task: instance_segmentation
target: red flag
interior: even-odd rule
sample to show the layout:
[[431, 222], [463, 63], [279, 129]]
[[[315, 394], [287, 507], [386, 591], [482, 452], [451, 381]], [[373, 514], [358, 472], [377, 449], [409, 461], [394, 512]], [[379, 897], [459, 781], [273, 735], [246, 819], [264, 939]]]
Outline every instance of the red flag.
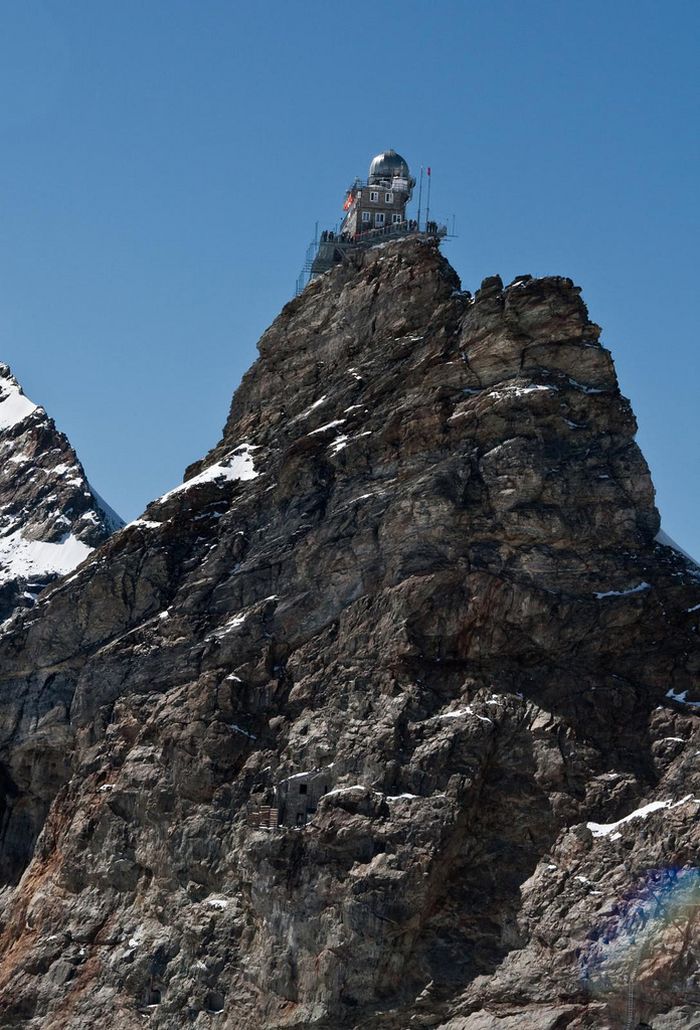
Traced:
[[427, 176], [430, 176], [431, 174], [431, 168], [429, 167], [427, 167]]

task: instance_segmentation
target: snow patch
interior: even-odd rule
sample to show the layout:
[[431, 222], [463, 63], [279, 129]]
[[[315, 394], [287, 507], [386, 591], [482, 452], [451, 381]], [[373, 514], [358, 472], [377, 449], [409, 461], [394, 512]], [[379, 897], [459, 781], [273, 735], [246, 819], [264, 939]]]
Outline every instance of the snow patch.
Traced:
[[614, 597], [627, 596], [643, 592], [651, 588], [651, 585], [645, 581], [643, 581], [635, 586], [625, 590], [617, 591], [614, 590], [601, 592], [596, 592], [594, 596], [598, 599], [603, 599], [609, 597]]
[[363, 437], [372, 435], [372, 431], [365, 431], [352, 437], [349, 437], [343, 434], [339, 435], [333, 443], [328, 447], [334, 455], [335, 454], [342, 450], [350, 443]]
[[571, 377], [567, 377], [570, 384], [576, 388], [587, 394], [600, 394], [606, 392], [602, 389], [588, 386], [577, 381]]
[[343, 424], [347, 420], [343, 419], [336, 419], [310, 432], [308, 435], [313, 435], [324, 432], [335, 427]]
[[330, 449], [333, 454], [336, 454], [346, 447], [349, 437], [346, 435], [341, 434], [330, 446], [329, 450]]
[[[317, 768], [312, 770], [299, 772], [300, 773], [293, 774], [279, 781], [280, 785], [286, 783], [312, 775], [313, 775], [319, 771]], [[339, 788], [339, 790], [346, 789], [350, 789], [348, 788]], [[329, 792], [330, 793], [336, 793], [339, 791]]]
[[223, 910], [228, 907], [229, 903], [228, 899], [210, 897], [206, 899], [206, 903], [209, 907], [214, 908], [219, 910]]
[[686, 690], [680, 693], [676, 693], [672, 688], [667, 691], [666, 696], [680, 704], [690, 707], [700, 708], [700, 701], [687, 701], [686, 699], [688, 691]]
[[208, 467], [197, 475], [169, 491], [158, 499], [162, 502], [179, 493], [185, 492], [200, 484], [211, 482], [239, 481], [247, 481], [258, 477], [260, 473], [255, 470], [252, 452], [258, 448], [245, 442], [220, 461]]
[[460, 718], [464, 715], [475, 715], [480, 720], [488, 723], [492, 723], [492, 720], [473, 711], [470, 705], [461, 709], [457, 709], [446, 713], [441, 714], [435, 717], [436, 719], [441, 720]]
[[631, 821], [645, 818], [657, 811], [671, 809], [681, 806], [690, 800], [697, 801], [689, 794], [676, 803], [671, 800], [652, 802], [634, 811], [616, 822], [608, 824], [599, 824], [591, 821], [586, 824], [591, 831], [594, 837], [608, 837], [612, 840], [619, 839], [622, 835], [618, 832], [618, 828]]
[[240, 613], [232, 617], [220, 627], [213, 631], [208, 635], [207, 639], [220, 638], [227, 635], [230, 632], [240, 626], [246, 621], [247, 613]]
[[21, 529], [7, 536], [0, 539], [0, 583], [7, 582], [17, 578], [31, 579], [48, 575], [64, 575], [72, 571], [91, 554], [92, 548], [81, 541], [71, 533], [66, 534], [59, 542], [49, 542], [24, 538]]
[[8, 429], [22, 422], [39, 408], [26, 397], [14, 377], [6, 378], [0, 379], [0, 430]]
[[[335, 795], [342, 794], [349, 791], [363, 791], [366, 789], [363, 785], [357, 784], [359, 785], [354, 785], [336, 788], [326, 793], [323, 797], [328, 797]], [[297, 777], [289, 777], [290, 780]], [[298, 774], [302, 776], [307, 774]]]
[[327, 398], [327, 395], [324, 395], [316, 401], [298, 417], [300, 418], [305, 418], [309, 416], [314, 410], [326, 402]]
[[558, 390], [556, 386], [536, 384], [532, 384], [525, 386], [517, 384], [508, 384], [491, 391], [492, 396], [497, 398], [503, 396], [512, 395], [517, 397], [539, 392], [554, 392]]

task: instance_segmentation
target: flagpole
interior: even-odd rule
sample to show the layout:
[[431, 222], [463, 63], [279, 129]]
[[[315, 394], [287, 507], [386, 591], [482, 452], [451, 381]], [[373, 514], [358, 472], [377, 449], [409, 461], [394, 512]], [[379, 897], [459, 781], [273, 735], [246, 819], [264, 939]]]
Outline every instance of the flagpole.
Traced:
[[427, 193], [426, 219], [426, 232], [429, 219], [430, 193], [431, 185], [431, 169], [429, 166], [427, 176], [428, 180]]
[[421, 166], [420, 173], [419, 187], [418, 210], [418, 215], [417, 219], [418, 225], [418, 230], [420, 233], [421, 229], [420, 219], [421, 213], [422, 194], [423, 174], [423, 166]]

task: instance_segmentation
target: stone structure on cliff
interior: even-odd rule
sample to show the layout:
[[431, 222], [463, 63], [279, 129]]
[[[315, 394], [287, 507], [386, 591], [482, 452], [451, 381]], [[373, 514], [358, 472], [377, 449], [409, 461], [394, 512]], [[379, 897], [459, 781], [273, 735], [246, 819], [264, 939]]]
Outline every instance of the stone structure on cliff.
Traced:
[[[0, 944], [0, 1025], [36, 1030], [172, 1028], [271, 1030], [591, 1030], [647, 1022], [657, 1030], [686, 1030], [697, 1021], [700, 932], [697, 916], [700, 570], [656, 538], [660, 525], [648, 469], [635, 441], [635, 419], [576, 287], [566, 278], [487, 279], [472, 297], [431, 241], [409, 238], [353, 255], [290, 302], [260, 341], [259, 356], [235, 396], [221, 442], [168, 494], [105, 544], [0, 637], [3, 881]], [[252, 819], [291, 775], [332, 766], [334, 782], [304, 826], [270, 827]]]
[[[430, 218], [430, 195], [431, 169], [427, 168], [427, 205], [424, 219], [421, 218], [421, 198], [419, 202], [416, 219], [409, 217], [407, 210], [416, 182], [405, 159], [392, 149], [378, 154], [372, 159], [366, 181], [356, 178], [346, 194], [343, 219], [337, 230], [325, 230], [309, 245], [306, 263], [297, 281], [297, 295], [307, 283], [357, 252], [394, 239], [400, 239], [410, 235], [440, 240], [447, 235], [447, 227]], [[423, 187], [423, 169], [421, 168], [419, 199]]]

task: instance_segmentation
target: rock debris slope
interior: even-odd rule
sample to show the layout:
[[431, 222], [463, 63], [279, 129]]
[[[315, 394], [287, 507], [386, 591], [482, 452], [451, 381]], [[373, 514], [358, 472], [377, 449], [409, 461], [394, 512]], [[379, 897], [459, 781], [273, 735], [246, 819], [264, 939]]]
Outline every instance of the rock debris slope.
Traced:
[[[259, 343], [260, 356], [235, 395], [221, 443], [174, 489], [113, 538], [0, 639], [4, 882], [0, 967], [0, 1025], [46, 1030], [137, 1027], [502, 1030], [611, 1027], [647, 1017], [666, 1030], [686, 1028], [698, 1003], [698, 929], [686, 888], [697, 860], [700, 571], [675, 550], [655, 541], [659, 526], [648, 469], [634, 441], [635, 420], [576, 287], [566, 278], [487, 279], [472, 298], [434, 246], [415, 239], [371, 249], [316, 281], [287, 306]], [[674, 899], [634, 937], [635, 900], [648, 882]], [[286, 792], [282, 821], [318, 789], [307, 825], [270, 827], [281, 781]]]
[[71, 571], [123, 523], [91, 489], [76, 455], [69, 442], [42, 408], [35, 405], [26, 397], [7, 365], [0, 364], [0, 622], [6, 619], [18, 608], [32, 607], [40, 591], [57, 578]]

